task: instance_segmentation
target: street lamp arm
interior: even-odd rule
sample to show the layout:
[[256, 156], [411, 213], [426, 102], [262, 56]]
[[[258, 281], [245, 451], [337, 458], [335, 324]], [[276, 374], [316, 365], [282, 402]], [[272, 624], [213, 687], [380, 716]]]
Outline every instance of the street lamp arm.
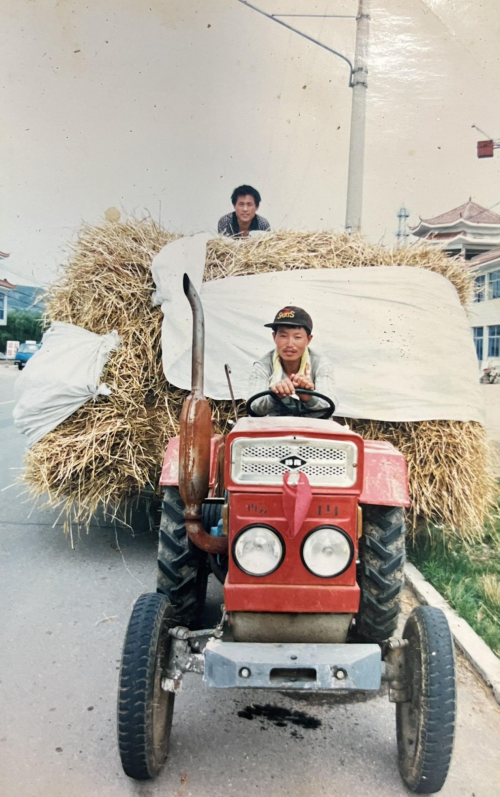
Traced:
[[483, 135], [489, 140], [493, 140], [493, 137], [492, 137], [487, 133], [474, 124], [473, 125], [472, 123], [471, 128], [474, 128]]
[[350, 72], [349, 75], [349, 86], [352, 87], [353, 67], [352, 63], [347, 57], [316, 39], [277, 18], [277, 16], [269, 14], [245, 0], [237, 0], [240, 2], [277, 23], [285, 27], [324, 49], [340, 58], [348, 64]]
[[353, 19], [357, 19], [356, 15], [349, 15], [327, 14], [272, 14], [271, 17], [289, 17], [312, 18], [332, 18]]

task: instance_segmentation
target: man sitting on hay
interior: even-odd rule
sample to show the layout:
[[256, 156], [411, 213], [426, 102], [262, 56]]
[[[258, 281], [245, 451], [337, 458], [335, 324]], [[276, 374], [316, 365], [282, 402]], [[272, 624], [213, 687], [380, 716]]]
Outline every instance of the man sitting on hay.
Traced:
[[247, 237], [250, 231], [270, 231], [270, 224], [264, 217], [257, 215], [261, 200], [261, 196], [259, 192], [251, 186], [247, 185], [243, 185], [236, 188], [232, 193], [231, 200], [234, 208], [234, 212], [227, 214], [220, 219], [218, 223], [218, 233], [227, 236], [236, 238]]

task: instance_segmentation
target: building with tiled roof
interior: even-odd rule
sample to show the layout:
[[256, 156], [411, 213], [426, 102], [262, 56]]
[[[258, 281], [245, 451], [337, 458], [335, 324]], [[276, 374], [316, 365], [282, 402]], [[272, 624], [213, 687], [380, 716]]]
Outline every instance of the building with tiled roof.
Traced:
[[467, 261], [482, 253], [500, 245], [500, 215], [476, 203], [470, 197], [467, 202], [459, 206], [432, 218], [424, 219], [420, 217], [419, 223], [411, 229], [412, 234], [421, 239], [425, 239], [425, 244], [441, 248], [452, 256], [463, 256]]
[[474, 268], [481, 266], [491, 265], [495, 264], [496, 265], [500, 264], [500, 247], [490, 250], [480, 255], [478, 255], [472, 258], [469, 265]]
[[496, 247], [471, 259], [468, 264], [473, 270], [475, 282], [475, 289], [474, 298], [467, 308], [475, 342], [478, 359], [482, 367], [494, 366], [498, 368], [500, 364], [500, 247]]
[[412, 234], [428, 246], [439, 248], [451, 256], [458, 256], [464, 259], [474, 275], [475, 291], [473, 300], [468, 304], [467, 309], [479, 363], [481, 370], [490, 366], [500, 367], [500, 215], [476, 203], [471, 198], [463, 204], [432, 218], [421, 219], [418, 224], [411, 229]]
[[11, 283], [7, 279], [0, 278], [0, 326], [5, 326], [7, 322], [8, 305], [7, 300], [7, 294], [17, 286]]

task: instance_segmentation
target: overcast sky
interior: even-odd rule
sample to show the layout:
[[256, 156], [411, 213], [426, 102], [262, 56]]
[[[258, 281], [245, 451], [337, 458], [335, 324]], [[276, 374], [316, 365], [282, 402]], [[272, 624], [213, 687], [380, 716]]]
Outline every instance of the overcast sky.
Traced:
[[[9, 261], [0, 261], [0, 274], [18, 283], [44, 283], [52, 278], [64, 256], [64, 248], [82, 221], [98, 222], [110, 206], [139, 215], [148, 211], [169, 229], [187, 234], [215, 227], [219, 216], [231, 209], [229, 198], [234, 187], [246, 181], [262, 192], [261, 213], [276, 227], [299, 229], [341, 229], [344, 223], [351, 94], [346, 65], [334, 56], [232, 0], [2, 0], [1, 12], [0, 82], [2, 162], [0, 178], [0, 249], [12, 253]], [[477, 202], [500, 212], [500, 149], [493, 159], [477, 160], [475, 123], [500, 140], [500, 6], [496, 0], [372, 0], [363, 228], [366, 237], [393, 245], [399, 205], [406, 203], [413, 223], [459, 205], [471, 195]], [[297, 19], [292, 22], [348, 56], [353, 53], [355, 25], [351, 19]], [[358, 0], [252, 0], [269, 12], [355, 14]]]

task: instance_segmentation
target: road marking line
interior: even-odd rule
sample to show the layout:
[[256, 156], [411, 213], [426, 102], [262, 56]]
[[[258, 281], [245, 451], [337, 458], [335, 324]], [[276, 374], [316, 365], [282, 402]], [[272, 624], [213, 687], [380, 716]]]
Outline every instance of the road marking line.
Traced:
[[15, 403], [15, 400], [11, 400], [11, 401], [0, 402], [0, 406], [12, 403]]

